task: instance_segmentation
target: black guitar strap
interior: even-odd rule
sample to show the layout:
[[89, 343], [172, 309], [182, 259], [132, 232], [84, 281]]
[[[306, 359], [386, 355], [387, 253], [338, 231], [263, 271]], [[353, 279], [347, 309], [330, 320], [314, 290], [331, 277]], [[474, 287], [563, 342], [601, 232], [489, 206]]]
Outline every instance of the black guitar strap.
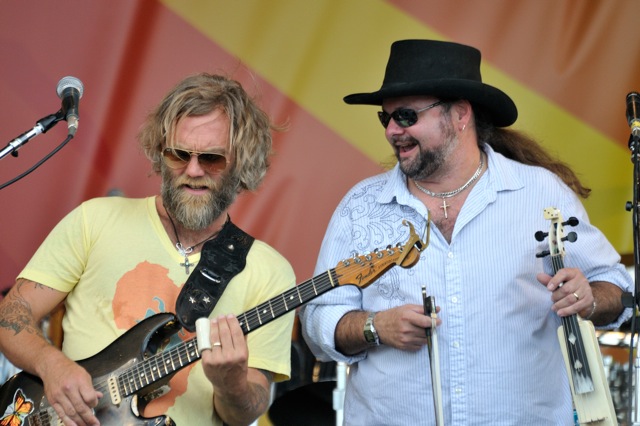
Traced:
[[230, 280], [243, 270], [246, 264], [246, 257], [253, 243], [254, 238], [237, 227], [229, 219], [215, 238], [206, 242], [203, 246], [200, 260], [181, 290], [176, 302], [176, 313], [179, 321], [183, 327], [191, 332], [195, 332], [195, 321], [201, 317], [208, 317], [214, 308]]

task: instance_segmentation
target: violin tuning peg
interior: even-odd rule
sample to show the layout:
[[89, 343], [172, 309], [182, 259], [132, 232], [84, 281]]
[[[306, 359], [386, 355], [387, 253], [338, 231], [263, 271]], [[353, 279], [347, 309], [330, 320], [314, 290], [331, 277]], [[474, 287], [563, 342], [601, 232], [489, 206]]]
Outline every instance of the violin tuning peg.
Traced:
[[550, 255], [550, 251], [546, 250], [548, 251], [543, 251], [536, 254], [537, 259], [538, 258], [542, 258], [547, 256]]
[[575, 217], [571, 216], [566, 222], [563, 222], [563, 225], [576, 226], [579, 224], [579, 220]]
[[540, 242], [544, 240], [549, 234], [548, 232], [538, 231], [535, 234], [535, 239]]

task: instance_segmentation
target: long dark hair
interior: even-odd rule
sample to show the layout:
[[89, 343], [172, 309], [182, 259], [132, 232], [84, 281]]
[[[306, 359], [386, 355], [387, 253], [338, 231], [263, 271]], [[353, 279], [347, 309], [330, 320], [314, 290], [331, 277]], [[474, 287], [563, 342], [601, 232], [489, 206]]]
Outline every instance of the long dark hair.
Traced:
[[507, 128], [500, 128], [493, 125], [479, 109], [474, 106], [475, 121], [479, 147], [486, 143], [496, 151], [509, 158], [524, 164], [538, 166], [545, 168], [557, 175], [579, 196], [586, 199], [590, 195], [591, 189], [583, 185], [573, 170], [565, 163], [553, 157], [535, 140], [522, 132]]

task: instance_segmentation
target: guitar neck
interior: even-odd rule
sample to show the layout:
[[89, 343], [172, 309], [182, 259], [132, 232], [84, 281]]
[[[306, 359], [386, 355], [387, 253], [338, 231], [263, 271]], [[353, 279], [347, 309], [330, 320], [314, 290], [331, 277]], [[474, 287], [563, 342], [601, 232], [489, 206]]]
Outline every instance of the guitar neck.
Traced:
[[335, 268], [314, 277], [275, 297], [261, 304], [238, 316], [242, 330], [246, 334], [263, 325], [299, 307], [320, 295], [340, 285], [337, 278]]
[[[314, 277], [238, 316], [242, 330], [245, 335], [274, 320], [288, 313], [320, 295], [340, 285], [335, 269], [330, 270]], [[128, 396], [160, 380], [193, 363], [201, 358], [197, 345], [197, 338], [191, 338], [165, 351], [160, 352], [124, 371], [117, 379], [120, 393]]]
[[[281, 316], [286, 314], [326, 292], [340, 285], [352, 284], [362, 288], [367, 286], [390, 268], [397, 265], [407, 268], [416, 264], [420, 256], [420, 252], [428, 245], [428, 232], [426, 242], [422, 242], [415, 232], [412, 224], [403, 221], [410, 229], [410, 238], [404, 245], [388, 246], [383, 249], [377, 249], [366, 255], [357, 256], [340, 261], [337, 266], [304, 282], [299, 284], [279, 295], [237, 316], [242, 330], [245, 335]], [[141, 390], [187, 366], [201, 358], [197, 345], [197, 338], [193, 338], [143, 360], [126, 370], [116, 378], [110, 378], [110, 386], [116, 386], [112, 382], [116, 380], [119, 393], [127, 396]]]

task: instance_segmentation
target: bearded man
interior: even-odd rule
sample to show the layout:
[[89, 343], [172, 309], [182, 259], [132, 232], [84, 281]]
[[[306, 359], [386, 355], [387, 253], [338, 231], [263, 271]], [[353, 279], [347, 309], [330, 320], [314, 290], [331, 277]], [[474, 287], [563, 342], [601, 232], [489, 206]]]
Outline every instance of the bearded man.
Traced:
[[[7, 297], [0, 304], [0, 350], [10, 361], [43, 384], [46, 409], [21, 385], [15, 391], [31, 415], [48, 424], [83, 425], [130, 424], [134, 416], [155, 418], [163, 424], [197, 425], [250, 424], [268, 408], [272, 381], [286, 380], [290, 372], [290, 343], [294, 314], [270, 323], [254, 332], [239, 315], [296, 285], [291, 265], [270, 246], [249, 236], [231, 222], [228, 211], [239, 192], [256, 189], [266, 174], [272, 145], [270, 120], [236, 81], [218, 75], [198, 74], [180, 82], [148, 117], [138, 137], [143, 150], [162, 179], [161, 195], [140, 199], [111, 197], [88, 200], [75, 209], [56, 226], [18, 277]], [[61, 302], [66, 306], [63, 322], [64, 342], [61, 351], [46, 340], [37, 324]], [[197, 317], [209, 317], [209, 347], [193, 348], [194, 324]], [[129, 367], [129, 355], [134, 364], [154, 354], [153, 362], [127, 375], [118, 373]]]

